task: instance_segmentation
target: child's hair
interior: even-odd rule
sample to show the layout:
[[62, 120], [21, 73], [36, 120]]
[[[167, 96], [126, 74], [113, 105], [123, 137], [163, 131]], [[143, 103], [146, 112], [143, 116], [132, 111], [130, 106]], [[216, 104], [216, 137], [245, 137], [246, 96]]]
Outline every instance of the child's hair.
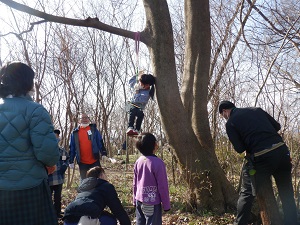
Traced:
[[10, 94], [16, 96], [26, 95], [33, 87], [34, 85], [34, 71], [27, 65], [23, 63], [19, 62], [9, 62], [2, 67], [0, 71], [0, 97], [5, 97]]
[[155, 77], [153, 75], [149, 74], [142, 74], [139, 80], [142, 84], [149, 84], [150, 86], [150, 90], [149, 94], [152, 99], [153, 99], [153, 98], [155, 91], [155, 86], [154, 88], [155, 82]]
[[157, 141], [154, 135], [150, 133], [143, 133], [139, 135], [138, 135], [137, 139], [138, 139], [136, 143], [136, 148], [144, 155], [149, 155], [153, 154], [155, 148], [156, 142]]
[[101, 175], [105, 173], [104, 169], [103, 168], [99, 166], [96, 166], [88, 170], [86, 175], [87, 179], [89, 177], [99, 178], [100, 176]]

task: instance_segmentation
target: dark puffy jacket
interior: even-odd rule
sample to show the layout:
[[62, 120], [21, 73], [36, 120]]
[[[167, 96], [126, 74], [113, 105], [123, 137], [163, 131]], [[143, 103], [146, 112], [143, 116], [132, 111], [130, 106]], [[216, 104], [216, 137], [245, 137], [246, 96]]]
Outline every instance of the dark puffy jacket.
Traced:
[[119, 199], [116, 192], [114, 186], [105, 180], [98, 178], [89, 177], [89, 178], [84, 179], [78, 189], [79, 193], [74, 201], [69, 204], [65, 210], [64, 218], [69, 221], [78, 222], [81, 216], [89, 216], [93, 218], [99, 218], [105, 207], [108, 206], [114, 215], [120, 222], [121, 225], [129, 225], [131, 224], [130, 220]]
[[234, 108], [231, 112], [230, 116], [226, 124], [226, 131], [230, 141], [233, 145], [235, 150], [239, 153], [246, 151], [251, 154], [253, 154], [265, 149], [273, 147], [272, 145], [283, 141], [281, 137], [278, 133], [281, 127], [279, 123], [272, 117], [266, 112], [260, 108]]
[[1, 133], [0, 138], [0, 190], [21, 190], [34, 187], [42, 183], [42, 181], [48, 177], [45, 166], [53, 166], [58, 162], [59, 156], [59, 150], [56, 138], [53, 132], [53, 126], [49, 114], [43, 106], [37, 103], [33, 102], [29, 96], [22, 96], [24, 97], [2, 98], [0, 106], [0, 129]]

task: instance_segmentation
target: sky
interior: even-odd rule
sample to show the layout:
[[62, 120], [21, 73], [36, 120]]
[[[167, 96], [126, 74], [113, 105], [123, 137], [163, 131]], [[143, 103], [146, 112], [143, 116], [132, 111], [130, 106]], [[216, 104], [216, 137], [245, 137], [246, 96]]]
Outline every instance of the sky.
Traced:
[[[125, 13], [132, 21], [133, 25], [131, 29], [134, 31], [140, 31], [143, 29], [145, 21], [143, 7], [141, 1], [135, 0], [123, 0], [121, 5], [119, 0], [100, 0], [102, 1], [94, 0], [84, 0], [80, 1], [68, 0], [60, 1], [62, 0], [39, 0], [25, 0], [26, 4], [31, 7], [41, 10], [40, 4], [45, 4], [45, 11], [50, 14], [57, 15], [63, 15], [70, 18], [84, 19], [88, 17], [98, 17], [103, 22], [108, 24], [122, 27], [122, 21], [126, 19], [121, 17]], [[4, 35], [10, 32], [20, 33], [22, 31], [27, 30], [30, 26], [30, 22], [40, 21], [42, 19], [37, 18], [16, 10], [11, 9], [4, 4], [0, 2], [0, 22], [1, 26], [0, 35], [0, 57], [1, 63], [7, 59], [9, 52], [13, 50], [7, 46], [11, 45], [16, 46], [15, 50], [20, 43], [20, 42], [15, 35]], [[38, 38], [44, 39], [43, 35], [39, 33]], [[16, 1], [22, 3], [23, 1], [18, 0]], [[110, 18], [114, 17], [114, 19]]]

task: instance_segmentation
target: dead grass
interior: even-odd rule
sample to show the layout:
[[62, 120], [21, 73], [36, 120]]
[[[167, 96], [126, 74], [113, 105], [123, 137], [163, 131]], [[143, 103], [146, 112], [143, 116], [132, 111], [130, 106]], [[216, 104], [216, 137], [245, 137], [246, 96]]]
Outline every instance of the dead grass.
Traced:
[[[188, 191], [186, 186], [178, 178], [174, 178], [176, 183], [174, 186], [171, 173], [169, 176], [170, 191], [172, 208], [169, 212], [163, 212], [163, 225], [227, 225], [233, 223], [234, 215], [232, 214], [225, 214], [221, 216], [213, 215], [209, 212], [201, 215], [194, 214], [187, 212], [188, 206]], [[118, 163], [102, 162], [102, 166], [105, 170], [109, 181], [114, 185], [119, 195], [119, 197], [124, 207], [131, 219], [133, 225], [135, 225], [135, 210], [132, 204], [132, 189], [133, 169], [133, 165], [138, 156], [139, 155], [133, 155], [129, 157], [129, 163], [125, 164], [126, 156], [122, 156], [115, 156], [114, 158], [118, 160]], [[77, 193], [76, 190], [79, 184], [79, 176], [78, 169], [76, 166], [73, 182], [70, 188], [64, 187], [62, 196], [63, 200], [62, 205], [62, 210], [74, 199]], [[164, 160], [166, 163], [168, 168], [171, 168], [169, 164], [171, 161], [168, 155], [164, 155]], [[64, 224], [60, 219], [59, 224]], [[121, 164], [122, 161], [124, 164]]]

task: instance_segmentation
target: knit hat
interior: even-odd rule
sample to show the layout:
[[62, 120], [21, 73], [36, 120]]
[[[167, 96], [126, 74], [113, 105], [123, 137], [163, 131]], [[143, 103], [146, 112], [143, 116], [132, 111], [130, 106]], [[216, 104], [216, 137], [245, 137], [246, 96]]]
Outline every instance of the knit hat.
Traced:
[[221, 114], [223, 111], [223, 109], [228, 109], [235, 108], [235, 106], [232, 102], [228, 101], [221, 101], [219, 104], [219, 113]]

